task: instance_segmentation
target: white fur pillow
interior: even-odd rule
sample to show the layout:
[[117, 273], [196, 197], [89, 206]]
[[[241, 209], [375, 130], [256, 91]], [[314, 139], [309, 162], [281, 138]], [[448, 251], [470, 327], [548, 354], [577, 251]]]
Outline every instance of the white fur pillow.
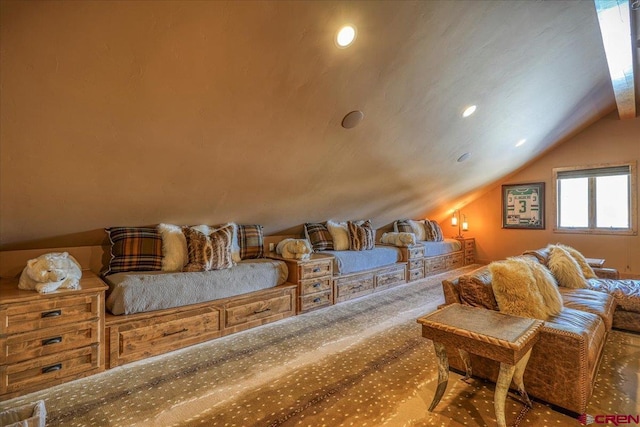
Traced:
[[564, 249], [575, 259], [584, 275], [585, 279], [597, 278], [597, 276], [592, 268], [588, 263], [585, 257], [577, 250], [573, 247], [561, 244], [557, 244], [556, 246], [560, 246]]
[[424, 221], [409, 220], [408, 221], [418, 241], [425, 241], [426, 239], [426, 232], [425, 228]]
[[550, 254], [548, 262], [548, 266], [560, 286], [571, 288], [586, 288], [587, 286], [585, 278], [577, 261], [566, 250], [559, 246], [554, 246], [550, 248]]
[[528, 265], [535, 279], [536, 284], [545, 304], [545, 308], [548, 315], [553, 316], [559, 314], [563, 308], [563, 300], [557, 286], [557, 282], [549, 270], [538, 262], [531, 259], [522, 258]]
[[332, 237], [333, 241], [334, 250], [349, 250], [349, 238], [347, 224], [346, 222], [335, 222], [329, 219], [326, 224], [328, 230]]
[[525, 261], [516, 259], [509, 259], [502, 261], [493, 262], [487, 266], [492, 275], [492, 288], [496, 301], [501, 312], [513, 315], [546, 320], [549, 314], [545, 307], [545, 303], [536, 283], [535, 277]]
[[181, 271], [188, 261], [187, 244], [186, 239], [182, 231], [180, 226], [169, 224], [159, 224], [157, 227], [162, 239], [162, 251], [163, 255], [162, 262], [162, 271]]

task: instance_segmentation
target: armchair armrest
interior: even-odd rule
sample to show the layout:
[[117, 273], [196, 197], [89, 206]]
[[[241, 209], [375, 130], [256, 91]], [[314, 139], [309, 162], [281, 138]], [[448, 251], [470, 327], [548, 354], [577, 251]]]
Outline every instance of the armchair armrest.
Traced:
[[617, 269], [613, 268], [593, 268], [594, 271], [598, 278], [607, 279], [616, 279], [616, 280], [620, 278], [619, 272]]

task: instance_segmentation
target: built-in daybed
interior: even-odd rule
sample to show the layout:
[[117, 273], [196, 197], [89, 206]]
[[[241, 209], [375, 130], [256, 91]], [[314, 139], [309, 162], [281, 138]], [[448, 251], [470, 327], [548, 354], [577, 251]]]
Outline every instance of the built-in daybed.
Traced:
[[[205, 240], [204, 250], [199, 253], [195, 243], [180, 237], [181, 227], [170, 226], [171, 233], [166, 233], [166, 228], [118, 228], [108, 229], [112, 246], [112, 260], [102, 279], [108, 284], [105, 323], [105, 364], [110, 368], [292, 316], [296, 314], [296, 285], [286, 282], [288, 271], [284, 262], [263, 258], [261, 227], [255, 226], [234, 226], [236, 231], [223, 237], [240, 243], [232, 250], [228, 241], [221, 246], [213, 242], [217, 228], [200, 228], [205, 232], [195, 236]], [[211, 269], [212, 265], [193, 265], [197, 258], [205, 253], [217, 258], [225, 267]], [[171, 241], [179, 241], [179, 252], [185, 252], [183, 257], [176, 257], [171, 245]], [[231, 253], [220, 256], [221, 248]], [[175, 271], [180, 270], [197, 270], [210, 268], [204, 271]], [[246, 238], [249, 231], [254, 235], [251, 239]]]
[[333, 272], [332, 281], [334, 304], [363, 296], [395, 286], [406, 283], [406, 261], [403, 261], [400, 249], [395, 247], [375, 245], [375, 233], [369, 221], [349, 221], [340, 223], [329, 220], [325, 223], [305, 223], [304, 228], [305, 238], [309, 240], [315, 252], [319, 252], [333, 257]]

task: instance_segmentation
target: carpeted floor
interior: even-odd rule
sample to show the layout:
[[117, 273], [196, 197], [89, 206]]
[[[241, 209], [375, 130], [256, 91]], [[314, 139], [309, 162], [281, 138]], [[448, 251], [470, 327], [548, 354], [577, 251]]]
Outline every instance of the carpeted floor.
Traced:
[[[440, 283], [442, 279], [462, 274], [466, 269], [459, 269], [374, 295], [289, 319], [111, 370], [104, 373], [1, 403], [0, 409], [41, 399], [45, 400], [48, 413], [48, 426], [359, 426], [474, 426], [495, 425], [493, 406], [494, 384], [476, 379], [463, 382], [452, 372], [445, 396], [433, 413], [426, 411], [435, 391], [437, 372], [433, 344], [422, 337], [417, 318], [435, 309], [443, 300]], [[589, 414], [640, 414], [640, 336], [613, 330], [608, 340], [594, 395], [589, 406]], [[579, 426], [580, 422], [537, 401], [528, 413], [520, 402], [511, 395], [507, 398], [507, 424], [525, 426]]]

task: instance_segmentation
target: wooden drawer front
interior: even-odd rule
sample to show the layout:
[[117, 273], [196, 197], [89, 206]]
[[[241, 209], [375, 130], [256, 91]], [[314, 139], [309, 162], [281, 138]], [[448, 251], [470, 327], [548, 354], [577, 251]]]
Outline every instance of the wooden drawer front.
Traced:
[[99, 322], [95, 321], [90, 321], [77, 324], [45, 329], [27, 333], [17, 334], [2, 338], [0, 338], [0, 348], [2, 352], [0, 355], [0, 364], [13, 363], [72, 349], [86, 346], [100, 342]]
[[374, 275], [369, 273], [368, 274], [356, 276], [354, 277], [334, 280], [334, 293], [336, 302], [340, 302], [359, 297], [373, 292], [374, 288]]
[[467, 265], [475, 263], [475, 257], [473, 256], [468, 256], [466, 257], [465, 258], [465, 265]]
[[325, 260], [320, 260], [307, 262], [300, 264], [300, 280], [315, 278], [325, 276], [332, 276], [332, 259], [327, 259]]
[[42, 388], [44, 384], [68, 377], [73, 377], [88, 371], [99, 368], [99, 345], [95, 344], [90, 346], [33, 359], [18, 363], [0, 366], [0, 395], [17, 391], [24, 391], [37, 388]]
[[412, 269], [408, 271], [408, 280], [409, 282], [421, 279], [425, 277], [424, 268], [420, 267], [422, 268]]
[[465, 249], [465, 256], [474, 256], [475, 252], [475, 249], [473, 248], [471, 249]]
[[444, 271], [446, 268], [446, 261], [445, 257], [433, 257], [425, 260], [425, 272], [431, 273], [440, 271]]
[[99, 318], [100, 304], [100, 295], [85, 295], [81, 296], [53, 299], [47, 299], [43, 301], [9, 305], [0, 307], [0, 335], [18, 333], [67, 324], [71, 324]]
[[412, 247], [408, 249], [408, 257], [411, 261], [411, 259], [422, 258], [424, 257], [424, 246], [421, 245], [419, 246]]
[[301, 281], [300, 286], [300, 294], [301, 296], [328, 290], [332, 290], [331, 277], [320, 278]]
[[225, 308], [225, 328], [231, 327], [242, 324], [254, 321], [258, 321], [282, 314], [285, 314], [290, 312], [295, 313], [294, 301], [291, 294], [287, 294], [268, 297], [255, 301], [243, 303], [235, 306]]
[[117, 338], [118, 358], [121, 363], [159, 354], [220, 336], [220, 310], [211, 307], [156, 318], [149, 321], [133, 322], [119, 328]]
[[457, 254], [450, 255], [447, 259], [446, 267], [449, 268], [457, 268], [463, 266], [464, 258], [462, 253], [455, 253]]
[[300, 312], [309, 311], [313, 309], [327, 306], [333, 304], [333, 294], [332, 289], [326, 291], [317, 293], [312, 295], [308, 295], [300, 297]]
[[471, 239], [472, 240], [465, 240], [464, 246], [465, 250], [470, 249], [472, 250], [475, 249], [475, 240]]
[[408, 262], [408, 269], [412, 270], [413, 269], [422, 268], [423, 266], [423, 260], [421, 259], [410, 259]]
[[403, 264], [398, 266], [391, 269], [386, 270], [376, 274], [375, 281], [375, 288], [378, 289], [382, 288], [389, 287], [399, 284], [406, 283], [406, 266]]

